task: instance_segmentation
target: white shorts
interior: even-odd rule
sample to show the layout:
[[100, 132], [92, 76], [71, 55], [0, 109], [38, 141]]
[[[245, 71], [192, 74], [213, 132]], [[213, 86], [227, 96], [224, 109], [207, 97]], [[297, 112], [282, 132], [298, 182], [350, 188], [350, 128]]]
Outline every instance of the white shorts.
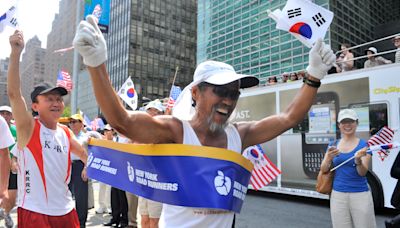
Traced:
[[138, 210], [140, 215], [148, 215], [150, 219], [151, 218], [160, 218], [162, 209], [162, 203], [150, 200], [142, 197], [138, 197]]
[[370, 191], [362, 192], [347, 193], [343, 192], [338, 192], [333, 190], [331, 194], [330, 203], [331, 216], [332, 220], [333, 228], [376, 228], [376, 223], [372, 195]]

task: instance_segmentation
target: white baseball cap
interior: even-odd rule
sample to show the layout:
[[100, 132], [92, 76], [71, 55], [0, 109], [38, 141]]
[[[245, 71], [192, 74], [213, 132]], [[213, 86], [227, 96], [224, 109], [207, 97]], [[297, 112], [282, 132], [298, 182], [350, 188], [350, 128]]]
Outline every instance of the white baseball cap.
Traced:
[[109, 130], [110, 131], [114, 129], [109, 125], [111, 124], [106, 124], [104, 128], [104, 130]]
[[187, 86], [186, 86], [177, 99], [174, 106], [172, 115], [180, 119], [187, 120], [191, 119], [194, 113], [194, 108], [191, 106], [192, 102], [191, 89], [195, 86], [202, 82], [206, 82], [215, 85], [223, 85], [228, 84], [235, 81], [240, 80], [240, 88], [246, 88], [258, 85], [259, 81], [257, 77], [249, 75], [238, 74], [231, 65], [221, 62], [209, 60], [201, 63], [196, 67], [194, 74], [193, 81]]
[[154, 100], [148, 103], [145, 107], [145, 109], [146, 111], [151, 108], [157, 109], [159, 111], [164, 112], [164, 108], [160, 100], [156, 99], [157, 100]]
[[338, 120], [337, 120], [339, 124], [342, 120], [347, 119], [358, 120], [358, 116], [356, 112], [354, 110], [350, 109], [344, 109], [340, 111], [338, 115]]
[[195, 84], [199, 84], [201, 82], [206, 82], [215, 85], [223, 85], [228, 84], [235, 81], [240, 80], [240, 88], [246, 88], [258, 85], [259, 81], [256, 77], [248, 75], [241, 74], [237, 74], [233, 67], [231, 65], [221, 62], [209, 60], [199, 64], [196, 69], [194, 73], [193, 82], [198, 82]]
[[0, 111], [6, 111], [12, 113], [12, 110], [10, 106], [5, 106], [7, 105], [3, 106], [0, 106]]
[[377, 49], [374, 47], [370, 47], [366, 50], [365, 51], [365, 52], [370, 51], [374, 54], [377, 54]]

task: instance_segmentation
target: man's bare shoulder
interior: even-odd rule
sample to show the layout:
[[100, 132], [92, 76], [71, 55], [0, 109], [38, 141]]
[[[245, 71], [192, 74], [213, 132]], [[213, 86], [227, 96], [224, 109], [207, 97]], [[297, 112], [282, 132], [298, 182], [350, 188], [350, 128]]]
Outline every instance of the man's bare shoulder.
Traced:
[[162, 124], [166, 129], [168, 131], [171, 133], [171, 137], [173, 138], [173, 143], [182, 143], [183, 141], [183, 130], [182, 121], [177, 118], [170, 115], [162, 115], [153, 117], [154, 118], [161, 122]]

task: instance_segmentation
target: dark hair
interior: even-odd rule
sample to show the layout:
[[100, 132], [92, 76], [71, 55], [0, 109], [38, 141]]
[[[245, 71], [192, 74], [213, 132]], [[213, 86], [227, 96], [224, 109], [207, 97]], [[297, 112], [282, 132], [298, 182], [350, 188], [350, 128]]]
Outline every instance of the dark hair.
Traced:
[[38, 112], [37, 112], [32, 109], [32, 116], [35, 117], [39, 115]]
[[210, 84], [206, 82], [202, 82], [197, 85], [197, 87], [201, 90], [199, 91], [204, 91], [204, 88], [210, 85]]
[[[339, 51], [341, 48], [341, 46], [343, 46], [347, 49], [351, 47], [352, 46], [348, 43], [342, 43], [339, 47]], [[350, 52], [351, 52], [351, 50], [347, 50]]]
[[99, 128], [98, 130], [97, 128], [97, 132], [103, 135], [104, 135], [104, 130]]

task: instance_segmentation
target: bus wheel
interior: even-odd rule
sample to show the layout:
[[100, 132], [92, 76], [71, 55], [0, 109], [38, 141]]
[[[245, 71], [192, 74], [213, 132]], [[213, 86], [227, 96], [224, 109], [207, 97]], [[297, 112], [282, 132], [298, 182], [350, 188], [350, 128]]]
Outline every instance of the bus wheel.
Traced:
[[382, 186], [379, 180], [375, 174], [373, 172], [369, 171], [368, 171], [366, 176], [367, 178], [368, 184], [372, 194], [374, 206], [376, 209], [383, 208], [384, 206], [384, 196]]

